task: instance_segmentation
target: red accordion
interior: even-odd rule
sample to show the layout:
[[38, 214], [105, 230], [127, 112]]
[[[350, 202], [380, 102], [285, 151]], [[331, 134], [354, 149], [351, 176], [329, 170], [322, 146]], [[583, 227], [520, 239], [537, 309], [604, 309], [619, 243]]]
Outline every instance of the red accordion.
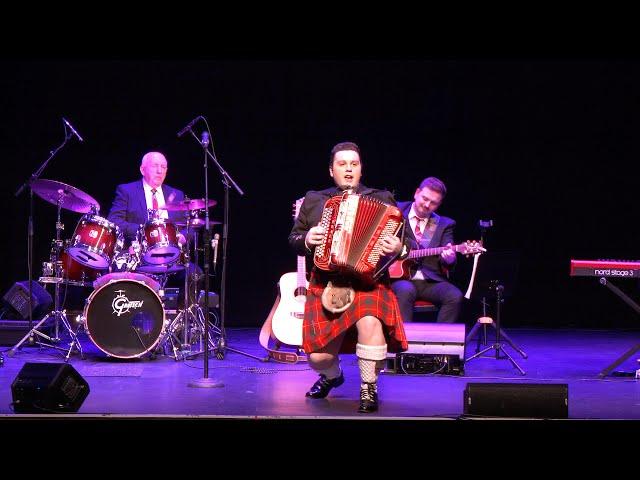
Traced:
[[325, 204], [320, 223], [325, 232], [322, 243], [315, 248], [314, 263], [321, 270], [353, 274], [362, 280], [373, 282], [384, 268], [375, 271], [383, 252], [379, 241], [388, 235], [397, 235], [403, 223], [403, 216], [398, 208], [370, 197], [345, 193], [343, 195], [330, 198]]

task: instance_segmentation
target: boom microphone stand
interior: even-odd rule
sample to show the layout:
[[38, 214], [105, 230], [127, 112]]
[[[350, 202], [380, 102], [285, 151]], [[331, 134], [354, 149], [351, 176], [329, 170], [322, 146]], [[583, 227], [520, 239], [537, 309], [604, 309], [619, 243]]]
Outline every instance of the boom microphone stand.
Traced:
[[[33, 307], [32, 292], [33, 270], [33, 239], [34, 235], [33, 212], [33, 190], [31, 187], [32, 183], [39, 178], [48, 164], [57, 153], [60, 150], [64, 147], [70, 138], [75, 135], [82, 143], [82, 138], [64, 118], [62, 118], [65, 131], [65, 137], [63, 143], [49, 153], [50, 155], [44, 162], [20, 187], [16, 192], [14, 196], [18, 197], [24, 189], [28, 187], [30, 196], [29, 201], [28, 236], [27, 253], [28, 271], [29, 293], [28, 311], [29, 313], [29, 330], [31, 333], [28, 340], [28, 344], [32, 346], [35, 345], [33, 333]], [[66, 131], [68, 126], [70, 131]]]
[[[231, 184], [241, 196], [245, 194], [236, 183], [222, 167], [215, 156], [213, 145], [211, 143], [211, 153], [208, 148], [210, 144], [210, 129], [206, 120], [203, 116], [198, 116], [177, 134], [179, 138], [188, 131], [202, 147], [204, 152], [205, 206], [204, 251], [205, 296], [204, 300], [206, 317], [204, 337], [208, 340], [209, 333], [208, 329], [209, 325], [208, 319], [209, 313], [209, 246], [211, 242], [210, 233], [208, 185], [208, 167], [207, 156], [211, 159], [220, 171], [225, 189], [225, 198], [222, 247], [223, 247], [221, 288], [220, 297], [220, 335], [216, 351], [216, 356], [219, 360], [224, 358], [225, 351], [229, 350], [263, 361], [263, 359], [229, 347], [226, 342], [225, 320], [226, 280], [226, 266], [229, 217], [229, 188]], [[216, 382], [208, 378], [208, 346], [205, 342], [206, 347], [204, 351], [204, 373], [202, 378], [190, 383], [189, 386], [196, 387], [222, 387], [222, 383]], [[202, 140], [193, 132], [192, 127], [199, 119], [203, 119], [208, 129], [202, 133]]]

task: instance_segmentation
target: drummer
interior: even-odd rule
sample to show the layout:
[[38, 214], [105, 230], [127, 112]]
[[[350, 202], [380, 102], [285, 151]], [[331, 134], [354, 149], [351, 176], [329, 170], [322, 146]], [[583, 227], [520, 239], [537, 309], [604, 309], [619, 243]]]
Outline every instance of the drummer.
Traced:
[[[141, 225], [145, 224], [149, 219], [149, 210], [154, 210], [157, 218], [164, 219], [175, 224], [184, 219], [185, 212], [178, 210], [168, 210], [163, 207], [184, 203], [184, 195], [182, 191], [164, 184], [167, 173], [168, 165], [165, 156], [159, 152], [152, 151], [145, 154], [142, 159], [140, 167], [142, 179], [134, 182], [118, 185], [113, 203], [108, 216], [109, 220], [117, 225], [123, 233], [126, 247], [134, 241]], [[184, 271], [179, 261], [167, 266], [157, 265], [137, 265], [136, 272], [154, 275], [170, 274], [167, 285], [182, 288], [184, 284]], [[203, 285], [202, 270], [199, 266], [190, 263], [189, 272], [200, 278], [199, 287]], [[178, 232], [176, 236], [179, 243], [184, 246], [186, 240], [183, 234]]]
[[[168, 166], [165, 156], [159, 152], [148, 152], [142, 158], [140, 169], [143, 179], [134, 182], [118, 185], [112, 206], [107, 218], [117, 225], [123, 233], [126, 242], [129, 243], [136, 239], [136, 235], [141, 225], [148, 221], [148, 209], [156, 210], [159, 218], [175, 222], [183, 219], [183, 212], [177, 211], [169, 211], [162, 209], [168, 203], [176, 203], [185, 199], [182, 191], [164, 184]], [[181, 244], [185, 242], [184, 236], [179, 234]]]

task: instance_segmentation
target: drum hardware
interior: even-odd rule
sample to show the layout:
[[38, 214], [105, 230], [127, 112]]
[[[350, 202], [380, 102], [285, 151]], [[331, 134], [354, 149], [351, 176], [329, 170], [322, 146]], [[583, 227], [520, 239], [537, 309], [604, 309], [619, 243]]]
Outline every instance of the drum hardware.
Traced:
[[[60, 310], [60, 284], [64, 281], [63, 276], [62, 261], [59, 260], [62, 247], [61, 231], [65, 228], [61, 221], [61, 209], [66, 200], [71, 197], [66, 196], [64, 189], [60, 189], [58, 196], [57, 207], [56, 238], [53, 244], [51, 263], [47, 264], [45, 273], [52, 273], [52, 276], [46, 276], [39, 279], [45, 283], [54, 283], [55, 287], [54, 302], [54, 310], [45, 315], [17, 344], [9, 350], [8, 355], [13, 356], [15, 352], [25, 341], [29, 340], [29, 343], [64, 351], [66, 351], [65, 362], [67, 362], [72, 352], [77, 349], [83, 360], [84, 356], [81, 345], [67, 318], [65, 310]], [[60, 323], [64, 328], [71, 339], [68, 350], [53, 344], [60, 342], [59, 333]], [[51, 319], [54, 319], [54, 332], [52, 337], [39, 330]], [[33, 190], [40, 195], [36, 189]], [[43, 338], [45, 342], [41, 341]]]
[[198, 286], [197, 281], [197, 272], [195, 268], [191, 272], [189, 268], [190, 258], [190, 239], [194, 238], [194, 248], [196, 252], [195, 265], [198, 265], [197, 254], [198, 237], [196, 231], [192, 238], [191, 231], [191, 220], [188, 216], [185, 224], [187, 229], [186, 234], [187, 242], [183, 250], [180, 262], [182, 268], [186, 269], [184, 281], [184, 309], [180, 310], [167, 329], [165, 337], [161, 343], [164, 353], [171, 356], [177, 361], [199, 355], [205, 351], [205, 337], [208, 337], [206, 343], [209, 349], [215, 349], [216, 345], [212, 333], [221, 333], [216, 325], [217, 318], [214, 312], [207, 312], [214, 317], [213, 323], [209, 318], [209, 325], [205, 326], [207, 316], [197, 301]]

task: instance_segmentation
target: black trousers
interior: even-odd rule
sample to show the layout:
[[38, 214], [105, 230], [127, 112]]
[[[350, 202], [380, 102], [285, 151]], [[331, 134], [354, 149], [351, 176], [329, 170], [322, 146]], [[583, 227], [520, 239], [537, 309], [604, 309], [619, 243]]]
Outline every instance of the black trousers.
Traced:
[[462, 292], [454, 285], [446, 281], [437, 282], [429, 280], [396, 280], [391, 286], [397, 298], [401, 313], [402, 318], [404, 322], [413, 322], [413, 307], [416, 300], [423, 300], [431, 302], [440, 307], [437, 317], [437, 322], [448, 323], [453, 323], [458, 321], [463, 298]]

